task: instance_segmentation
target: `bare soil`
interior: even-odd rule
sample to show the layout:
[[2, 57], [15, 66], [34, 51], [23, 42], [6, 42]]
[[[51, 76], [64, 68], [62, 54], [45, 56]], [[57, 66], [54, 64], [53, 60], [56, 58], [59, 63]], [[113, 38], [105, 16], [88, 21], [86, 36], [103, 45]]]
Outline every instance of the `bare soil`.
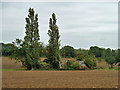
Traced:
[[[109, 71], [101, 70], [77, 70], [75, 71], [2, 71], [2, 87], [5, 88], [117, 88], [118, 86], [118, 71], [116, 70], [107, 70]], [[21, 68], [21, 63], [14, 64], [14, 60], [10, 60], [9, 58], [5, 57], [3, 57], [2, 63], [3, 69], [12, 69]], [[68, 59], [64, 59], [65, 62]]]
[[6, 57], [2, 57], [2, 69], [16, 69], [21, 68], [22, 64], [19, 62], [17, 63], [16, 64], [14, 59], [11, 60], [10, 58]]
[[101, 71], [94, 70], [90, 71], [3, 71], [2, 74], [2, 87], [5, 88], [117, 88], [118, 82], [118, 72], [116, 71]]

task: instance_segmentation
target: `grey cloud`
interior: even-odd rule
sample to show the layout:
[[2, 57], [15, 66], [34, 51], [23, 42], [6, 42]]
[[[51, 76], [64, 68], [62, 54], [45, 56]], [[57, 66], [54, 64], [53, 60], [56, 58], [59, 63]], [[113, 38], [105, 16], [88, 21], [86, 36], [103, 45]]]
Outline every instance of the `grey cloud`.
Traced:
[[117, 30], [118, 32], [117, 23], [117, 3], [88, 3], [90, 2], [84, 3], [80, 3], [76, 2], [72, 3], [59, 2], [55, 3], [51, 2], [43, 3], [41, 2], [33, 3], [9, 3], [5, 2], [7, 3], [3, 3], [3, 14], [2, 12], [3, 18], [3, 35], [2, 33], [3, 41], [6, 42], [11, 42], [17, 37], [23, 38], [25, 34], [23, 31], [25, 31], [24, 26], [25, 28], [25, 17], [27, 16], [28, 12], [28, 8], [31, 7], [35, 8], [35, 12], [39, 14], [39, 22], [40, 28], [39, 26], [40, 31], [40, 35], [41, 41], [47, 44], [49, 38], [47, 34], [48, 26], [49, 23], [48, 22], [50, 17], [53, 12], [56, 13], [57, 17], [57, 25], [59, 26], [61, 37], [61, 46], [68, 45], [66, 44], [72, 45], [76, 48], [87, 48], [92, 45], [96, 45], [106, 47], [117, 48]]

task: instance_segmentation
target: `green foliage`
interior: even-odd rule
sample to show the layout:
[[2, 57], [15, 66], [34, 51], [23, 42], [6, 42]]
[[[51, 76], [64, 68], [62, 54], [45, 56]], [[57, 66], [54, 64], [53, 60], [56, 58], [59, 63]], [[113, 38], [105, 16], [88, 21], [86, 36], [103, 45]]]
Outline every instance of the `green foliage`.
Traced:
[[103, 54], [104, 49], [102, 48], [100, 48], [96, 46], [91, 46], [89, 52], [90, 53], [94, 54], [96, 58], [97, 57], [102, 57], [104, 53]]
[[31, 9], [30, 7], [28, 17], [26, 19], [26, 28], [25, 26], [26, 30], [26, 33], [25, 31], [26, 35], [24, 38], [24, 42], [23, 47], [25, 49], [26, 57], [25, 55], [26, 64], [28, 69], [37, 69], [36, 66], [38, 64], [39, 56], [39, 42], [37, 41], [41, 40], [39, 38], [39, 32], [38, 25], [39, 27], [38, 22], [38, 14], [34, 14], [34, 9], [33, 8]]
[[94, 69], [92, 68], [96, 67], [96, 57], [95, 59], [94, 55], [86, 55], [85, 58], [84, 63], [85, 61], [86, 66], [91, 69]]
[[79, 62], [74, 62], [71, 64], [71, 68], [76, 69], [80, 69], [80, 65]]
[[59, 39], [60, 37], [58, 27], [56, 24], [56, 17], [54, 13], [52, 14], [52, 18], [50, 18], [49, 24], [49, 28], [48, 33], [49, 37], [50, 37], [48, 46], [47, 47], [47, 57], [48, 61], [52, 66], [54, 68], [60, 68], [60, 53], [59, 49], [60, 43]]
[[39, 53], [40, 57], [46, 57], [47, 51], [46, 53], [46, 48], [44, 44], [45, 43], [40, 42], [39, 45]]
[[25, 62], [25, 51], [23, 47], [23, 41], [19, 39], [16, 39], [15, 42], [13, 42], [14, 47], [15, 45], [14, 50], [11, 56], [11, 60], [13, 57], [16, 61], [16, 64], [18, 62], [22, 62], [22, 64], [25, 68], [26, 67]]
[[119, 48], [116, 52], [116, 54], [117, 54], [115, 59], [116, 59], [115, 65], [116, 64], [118, 63], [119, 67], [120, 65], [120, 50]]
[[113, 66], [114, 64], [119, 62], [119, 54], [118, 53], [119, 49], [117, 50], [112, 50], [109, 48], [106, 49], [97, 47], [98, 46], [92, 46], [91, 48], [90, 46], [89, 54], [91, 54], [91, 53], [95, 55], [95, 57], [97, 57], [100, 62], [102, 58], [103, 59], [112, 67], [109, 68], [113, 68]]
[[20, 40], [21, 39], [16, 39], [16, 42], [15, 40], [14, 44], [16, 47], [14, 50], [14, 52], [12, 56], [12, 58], [16, 58], [14, 59], [21, 61], [23, 65], [24, 66], [29, 70], [38, 69], [39, 67], [39, 62], [38, 64], [39, 56], [39, 41], [38, 43], [39, 39], [39, 32], [38, 25], [39, 27], [38, 22], [38, 14], [34, 14], [34, 9], [29, 8], [29, 13], [27, 18], [26, 19], [26, 28], [25, 26], [26, 32], [25, 31], [26, 35], [24, 38], [24, 41]]
[[85, 56], [81, 54], [79, 54], [76, 56], [76, 60], [82, 61], [83, 60]]
[[75, 49], [74, 52], [75, 50], [75, 55], [79, 55], [80, 54], [84, 55], [84, 56], [88, 54], [89, 50], [83, 49], [79, 48], [81, 49]]
[[115, 62], [116, 61], [114, 57], [110, 56], [108, 57], [106, 57], [105, 61], [110, 65], [112, 66], [109, 68], [113, 68], [113, 65]]
[[15, 46], [11, 43], [9, 43], [7, 44], [2, 43], [0, 44], [2, 48], [1, 48], [0, 52], [2, 53], [0, 55], [7, 56], [13, 55], [11, 54], [13, 53]]
[[53, 67], [51, 65], [45, 62], [40, 62], [40, 69], [51, 69]]
[[61, 56], [65, 58], [71, 58], [69, 57], [73, 58], [75, 55], [74, 48], [71, 46], [66, 46], [62, 47], [63, 48], [59, 51], [61, 51]]
[[79, 62], [74, 62], [70, 60], [69, 60], [64, 64], [64, 68], [69, 69], [80, 69], [80, 65]]
[[116, 62], [117, 55], [116, 57], [115, 52], [115, 51], [110, 49], [109, 47], [106, 51], [105, 60], [111, 67], [109, 68], [113, 68], [113, 64], [117, 63]]
[[64, 65], [64, 68], [71, 68], [71, 66], [73, 62], [74, 61], [68, 60], [67, 61]]

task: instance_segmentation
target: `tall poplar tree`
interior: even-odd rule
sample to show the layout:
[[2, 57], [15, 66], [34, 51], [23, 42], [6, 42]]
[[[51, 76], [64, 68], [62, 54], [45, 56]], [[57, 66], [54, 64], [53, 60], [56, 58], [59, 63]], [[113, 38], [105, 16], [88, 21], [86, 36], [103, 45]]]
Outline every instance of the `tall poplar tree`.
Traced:
[[52, 18], [50, 18], [49, 23], [49, 27], [48, 34], [50, 38], [49, 40], [49, 44], [47, 48], [48, 56], [47, 54], [48, 61], [53, 67], [54, 68], [60, 68], [61, 64], [60, 66], [60, 49], [59, 51], [60, 42], [59, 38], [60, 38], [58, 27], [56, 24], [56, 17], [54, 13], [52, 14]]
[[39, 68], [39, 64], [38, 61], [40, 57], [39, 56], [39, 43], [38, 41], [40, 40], [38, 25], [39, 27], [38, 22], [38, 14], [33, 14], [35, 13], [33, 8], [29, 8], [29, 12], [28, 17], [24, 18], [26, 19], [26, 27], [25, 25], [26, 32], [25, 32], [26, 34], [23, 41], [19, 39], [16, 39], [16, 41], [12, 43], [15, 45], [14, 51], [12, 55], [13, 56], [11, 57], [16, 59], [16, 63], [18, 61], [22, 63], [22, 65], [28, 69], [29, 70], [37, 69]]
[[39, 42], [38, 41], [40, 40], [38, 25], [39, 27], [38, 22], [38, 14], [35, 14], [34, 9], [33, 8], [29, 8], [29, 13], [27, 18], [26, 16], [26, 28], [25, 26], [26, 32], [25, 31], [26, 35], [24, 38], [24, 42], [23, 46], [25, 50], [26, 56], [25, 57], [26, 61], [27, 69], [36, 69], [37, 67], [38, 62], [39, 58], [39, 48], [38, 50], [39, 46]]

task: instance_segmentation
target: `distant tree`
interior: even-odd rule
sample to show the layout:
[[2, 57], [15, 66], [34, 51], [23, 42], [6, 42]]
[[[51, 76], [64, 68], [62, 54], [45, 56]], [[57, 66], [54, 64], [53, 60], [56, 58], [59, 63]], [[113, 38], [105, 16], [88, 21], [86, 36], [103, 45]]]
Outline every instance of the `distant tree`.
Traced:
[[84, 63], [85, 63], [87, 67], [93, 69], [95, 66], [96, 68], [96, 60], [95, 56], [91, 54], [92, 55], [86, 55], [84, 59]]
[[116, 55], [115, 51], [110, 49], [111, 48], [109, 48], [105, 50], [105, 60], [111, 67], [109, 68], [113, 68], [113, 64], [117, 63], [116, 62], [117, 55]]
[[39, 56], [39, 43], [38, 41], [40, 40], [39, 36], [39, 32], [38, 25], [39, 27], [38, 22], [38, 14], [33, 14], [35, 13], [33, 8], [29, 8], [29, 13], [27, 18], [26, 19], [26, 28], [25, 26], [26, 32], [25, 31], [26, 35], [24, 38], [24, 41], [18, 39], [13, 43], [16, 44], [16, 47], [19, 47], [15, 49], [13, 56], [16, 60], [20, 60], [25, 67], [27, 67], [28, 71], [29, 70], [37, 69], [38, 67], [39, 62], [38, 64]]
[[105, 61], [112, 67], [109, 68], [113, 68], [113, 63], [114, 65], [116, 61], [115, 57], [111, 56], [107, 56], [109, 57], [106, 57]]
[[2, 46], [1, 50], [0, 50], [2, 55], [5, 56], [11, 56], [14, 50], [14, 48], [15, 46], [11, 43], [6, 44], [2, 43], [1, 44], [1, 48]]
[[112, 55], [112, 52], [110, 48], [107, 48], [105, 51], [105, 57], [109, 57], [107, 56]]
[[102, 49], [96, 46], [91, 46], [89, 52], [90, 53], [94, 54], [96, 58], [97, 57], [102, 57]]
[[46, 45], [45, 47], [44, 43], [40, 42], [39, 45], [39, 53], [40, 57], [46, 57], [47, 52], [46, 51]]
[[64, 46], [63, 48], [62, 46], [61, 53], [62, 57], [67, 58], [68, 56], [68, 58], [72, 57], [72, 59], [75, 55], [75, 52], [73, 47], [71, 46]]
[[14, 50], [11, 56], [11, 60], [12, 59], [14, 58], [16, 60], [16, 64], [18, 62], [21, 62], [23, 66], [27, 67], [26, 66], [25, 61], [26, 52], [25, 54], [25, 49], [23, 47], [23, 41], [21, 39], [17, 39], [13, 42], [12, 42], [15, 47], [14, 46]]
[[83, 54], [79, 54], [77, 55], [76, 56], [76, 60], [82, 61], [83, 60], [85, 56]]
[[120, 67], [120, 49], [119, 49], [117, 50], [116, 51], [116, 55], [117, 55], [116, 59], [116, 63], [115, 64], [119, 63], [118, 64]]
[[60, 68], [61, 67], [60, 62], [60, 51], [59, 50], [60, 42], [59, 38], [60, 38], [58, 26], [56, 24], [56, 17], [54, 13], [52, 14], [52, 18], [50, 18], [49, 23], [49, 28], [48, 33], [49, 37], [50, 37], [48, 46], [47, 47], [47, 54], [48, 52], [47, 57], [47, 62], [49, 62], [53, 67], [54, 68]]

